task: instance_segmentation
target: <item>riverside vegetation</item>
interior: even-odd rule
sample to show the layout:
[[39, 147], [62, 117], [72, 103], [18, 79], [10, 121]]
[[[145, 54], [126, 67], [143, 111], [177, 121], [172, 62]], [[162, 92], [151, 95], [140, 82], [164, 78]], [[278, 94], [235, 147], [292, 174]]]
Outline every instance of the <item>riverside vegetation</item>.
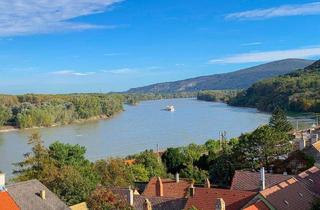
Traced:
[[[285, 156], [292, 150], [290, 142], [292, 136], [287, 132], [292, 129], [291, 124], [287, 121], [285, 113], [278, 107], [273, 113], [269, 124], [260, 127], [251, 133], [242, 134], [239, 138], [216, 140], [209, 140], [203, 145], [191, 144], [187, 146], [167, 149], [160, 159], [157, 153], [149, 150], [123, 158], [109, 158], [92, 162], [85, 158], [86, 148], [79, 145], [72, 145], [55, 142], [46, 148], [39, 134], [33, 134], [28, 141], [33, 146], [31, 153], [25, 154], [24, 160], [15, 164], [16, 168], [14, 181], [22, 181], [32, 179], [38, 179], [69, 205], [75, 204], [86, 200], [89, 207], [96, 209], [130, 209], [131, 207], [124, 203], [119, 202], [115, 195], [107, 188], [112, 187], [123, 187], [134, 186], [135, 182], [145, 182], [154, 176], [167, 177], [173, 177], [178, 172], [181, 177], [192, 179], [197, 183], [202, 183], [207, 176], [215, 186], [225, 187], [230, 185], [233, 174], [236, 169], [258, 170], [262, 165], [279, 173], [286, 171], [290, 172], [290, 168], [275, 168], [274, 162], [285, 162], [285, 160], [278, 160], [280, 156]], [[311, 159], [306, 157], [310, 165], [314, 163]], [[132, 160], [131, 164], [126, 164], [126, 160]]]
[[285, 75], [263, 80], [254, 84], [249, 88], [241, 93], [230, 101], [229, 105], [254, 107], [264, 111], [272, 111], [277, 105], [289, 111], [296, 112], [320, 112], [320, 60], [303, 69]]

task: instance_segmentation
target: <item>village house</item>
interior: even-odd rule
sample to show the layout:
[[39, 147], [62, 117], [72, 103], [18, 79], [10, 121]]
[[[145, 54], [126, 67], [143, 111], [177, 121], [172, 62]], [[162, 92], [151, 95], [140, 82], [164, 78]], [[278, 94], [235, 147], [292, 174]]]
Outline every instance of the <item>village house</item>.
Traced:
[[5, 175], [0, 173], [0, 209], [3, 210], [66, 210], [71, 209], [45, 186], [37, 180], [31, 180], [23, 182], [14, 183], [14, 184], [5, 185]]

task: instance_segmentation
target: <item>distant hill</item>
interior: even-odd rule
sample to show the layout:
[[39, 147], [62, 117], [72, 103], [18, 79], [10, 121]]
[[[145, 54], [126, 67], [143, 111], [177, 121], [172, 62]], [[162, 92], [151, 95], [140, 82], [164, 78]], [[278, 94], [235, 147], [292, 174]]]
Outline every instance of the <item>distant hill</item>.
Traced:
[[275, 76], [282, 75], [293, 71], [299, 69], [303, 68], [311, 64], [313, 61], [301, 59], [285, 59], [264, 64], [240, 70], [234, 72], [204, 76], [183, 80], [172, 82], [168, 82], [155, 84], [143, 87], [133, 88], [128, 91], [130, 93], [167, 93], [184, 92], [188, 92], [204, 90], [213, 90], [236, 89], [242, 89], [247, 88], [254, 83], [260, 80], [268, 78]]
[[277, 105], [289, 111], [300, 112], [320, 112], [320, 60], [303, 69], [298, 70], [285, 75], [267, 79], [256, 83], [236, 97], [230, 100], [230, 105], [240, 106], [257, 107], [259, 110], [272, 111]]

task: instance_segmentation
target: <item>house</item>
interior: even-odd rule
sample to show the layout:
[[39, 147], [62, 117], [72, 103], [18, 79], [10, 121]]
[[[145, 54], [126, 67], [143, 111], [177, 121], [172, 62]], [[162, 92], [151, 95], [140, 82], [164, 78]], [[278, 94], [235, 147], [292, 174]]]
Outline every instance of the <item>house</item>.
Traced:
[[182, 179], [179, 178], [179, 174], [176, 174], [176, 178], [174, 179], [162, 179], [159, 177], [154, 177], [150, 180], [145, 189], [142, 195], [150, 197], [156, 197], [154, 196], [162, 197], [179, 198], [183, 198], [187, 197], [189, 188], [192, 184], [193, 182], [192, 180]]
[[309, 147], [303, 150], [304, 153], [314, 158], [316, 162], [316, 165], [317, 163], [320, 167], [320, 141], [317, 142], [313, 144]]
[[[6, 206], [11, 205], [12, 209], [31, 210], [67, 210], [71, 209], [63, 202], [53, 193], [46, 187], [40, 182], [37, 180], [31, 180], [23, 182], [14, 183], [14, 184], [5, 185], [5, 175], [0, 173], [0, 192], [1, 198], [4, 198], [6, 202]], [[0, 206], [0, 210], [5, 209]]]
[[[239, 190], [248, 191], [259, 192], [261, 189], [261, 172], [237, 171], [239, 170], [236, 170], [234, 175], [232, 181], [230, 189], [233, 190]], [[267, 188], [284, 181], [289, 179], [293, 176], [278, 174], [265, 173], [265, 187]]]
[[136, 210], [182, 210], [184, 207], [186, 202], [186, 198], [175, 198], [155, 196], [148, 196], [140, 195], [136, 192], [133, 190], [129, 188], [114, 188], [110, 190], [121, 199], [129, 204]]
[[312, 204], [315, 200], [320, 198], [320, 169], [317, 167], [312, 167], [305, 171], [294, 177], [292, 177], [286, 180], [274, 185], [261, 190], [257, 196], [251, 201], [248, 204], [244, 209], [247, 210], [253, 210], [257, 209], [261, 210], [268, 209], [285, 209], [292, 210], [311, 209]]
[[191, 187], [190, 190], [191, 191], [184, 209], [187, 210], [193, 207], [200, 210], [238, 210], [245, 206], [248, 202], [254, 198], [258, 193], [254, 192], [235, 190], [224, 189], [208, 188], [201, 188]]

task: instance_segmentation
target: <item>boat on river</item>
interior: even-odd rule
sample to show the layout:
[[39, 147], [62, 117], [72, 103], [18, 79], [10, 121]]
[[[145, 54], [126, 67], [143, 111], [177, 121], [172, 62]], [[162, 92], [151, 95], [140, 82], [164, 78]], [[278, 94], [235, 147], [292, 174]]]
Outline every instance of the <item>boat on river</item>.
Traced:
[[174, 106], [172, 105], [168, 105], [170, 106], [167, 106], [165, 110], [167, 111], [174, 112], [175, 110]]

